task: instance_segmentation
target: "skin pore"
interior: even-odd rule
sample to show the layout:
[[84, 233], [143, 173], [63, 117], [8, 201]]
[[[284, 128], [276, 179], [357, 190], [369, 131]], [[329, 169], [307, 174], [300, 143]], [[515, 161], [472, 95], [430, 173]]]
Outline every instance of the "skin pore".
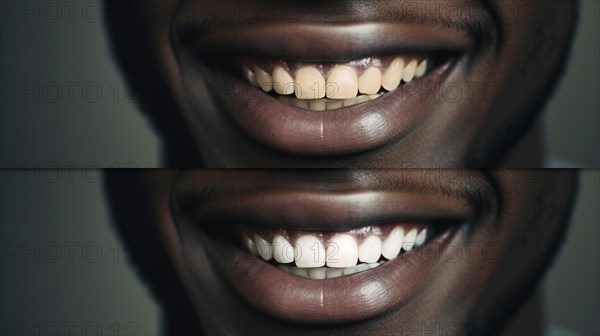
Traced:
[[[577, 15], [577, 1], [464, 0], [451, 2], [437, 1], [416, 2], [355, 0], [319, 2], [313, 1], [147, 1], [105, 2], [115, 53], [144, 110], [164, 139], [168, 166], [251, 167], [488, 167], [492, 166], [539, 167], [543, 164], [541, 133], [536, 119], [558, 83], [567, 58]], [[266, 93], [244, 81], [236, 69], [242, 65], [239, 56], [259, 64], [285, 61], [291, 69], [307, 65], [327, 68], [367, 57], [402, 55], [408, 61], [414, 51], [432, 59], [430, 71], [422, 77], [374, 100], [348, 108], [319, 112], [296, 108], [280, 102], [274, 92]]]
[[[576, 186], [576, 172], [559, 170], [328, 170], [322, 171], [205, 170], [185, 171], [110, 172], [107, 187], [119, 230], [128, 243], [142, 275], [162, 305], [170, 334], [208, 334], [232, 333], [289, 335], [298, 334], [350, 334], [389, 335], [399, 330], [420, 334], [432, 329], [443, 334], [518, 335], [538, 335], [543, 325], [537, 286], [563, 242]], [[309, 280], [281, 271], [262, 260], [213, 235], [210, 224], [221, 223], [227, 233], [238, 232], [240, 223], [258, 229], [274, 221], [276, 226], [323, 230], [380, 223], [382, 214], [404, 218], [410, 213], [415, 218], [429, 212], [428, 218], [459, 218], [446, 238], [434, 239], [409, 253], [362, 273], [326, 280]], [[340, 287], [345, 289], [337, 301], [324, 301], [324, 306], [310, 308], [310, 292], [322, 285], [326, 299], [338, 297]], [[429, 258], [428, 249], [433, 249], [442, 258]], [[356, 222], [353, 208], [366, 216]], [[260, 286], [271, 279], [286, 279], [273, 282], [266, 289]], [[336, 224], [335, 219], [346, 213], [349, 219]], [[230, 223], [224, 214], [240, 214]], [[288, 298], [275, 305], [273, 295]], [[261, 267], [259, 274], [252, 274], [253, 267]], [[348, 203], [354, 196], [363, 201]], [[293, 283], [298, 296], [288, 288]], [[352, 296], [363, 288], [363, 296]], [[249, 272], [239, 280], [239, 272]], [[364, 288], [379, 288], [365, 293]], [[377, 202], [369, 203], [375, 194]], [[355, 297], [346, 302], [343, 297]]]

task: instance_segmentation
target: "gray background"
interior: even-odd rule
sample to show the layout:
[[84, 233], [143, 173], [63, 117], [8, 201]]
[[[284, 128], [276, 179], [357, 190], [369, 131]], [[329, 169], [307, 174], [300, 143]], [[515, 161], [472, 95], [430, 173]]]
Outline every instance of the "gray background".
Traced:
[[[74, 330], [81, 332], [84, 327], [92, 328], [94, 323], [100, 326], [104, 335], [114, 335], [112, 328], [118, 323], [122, 335], [127, 335], [124, 329], [129, 322], [138, 327], [138, 335], [157, 335], [159, 331], [159, 310], [142, 284], [136, 278], [122, 245], [111, 229], [109, 215], [105, 206], [101, 186], [102, 178], [94, 171], [76, 171], [70, 174], [65, 171], [38, 170], [30, 172], [2, 171], [0, 195], [0, 268], [0, 327], [17, 325], [28, 330], [50, 328], [54, 323], [66, 329], [69, 323], [76, 323]], [[547, 315], [551, 323], [587, 335], [600, 335], [599, 315], [600, 311], [600, 246], [600, 217], [598, 206], [600, 199], [600, 170], [583, 171], [581, 190], [570, 233], [558, 260], [544, 284], [547, 303]], [[22, 243], [30, 252], [18, 252]], [[49, 331], [35, 335], [54, 335]], [[74, 252], [71, 260], [70, 249]]]
[[[101, 9], [97, 1], [80, 1], [70, 14], [64, 1], [29, 1], [4, 1], [1, 25], [0, 73], [3, 98], [0, 119], [0, 160], [4, 166], [52, 167], [71, 166], [88, 167], [92, 166], [113, 167], [133, 166], [156, 167], [160, 164], [157, 138], [126, 94], [125, 84], [112, 63], [103, 29]], [[582, 5], [582, 17], [572, 59], [566, 76], [546, 115], [548, 150], [552, 157], [559, 158], [562, 166], [589, 167], [600, 167], [600, 96], [599, 41], [600, 3], [595, 0], [583, 0]], [[20, 92], [33, 89], [39, 82], [40, 103], [33, 94], [26, 94], [23, 102], [8, 94], [11, 83], [17, 83]], [[6, 3], [27, 3], [30, 9], [41, 4], [38, 16], [21, 11], [13, 15]], [[54, 103], [58, 87], [62, 95]], [[101, 89], [102, 95], [96, 100], [96, 89]], [[55, 8], [63, 10], [60, 17]]]

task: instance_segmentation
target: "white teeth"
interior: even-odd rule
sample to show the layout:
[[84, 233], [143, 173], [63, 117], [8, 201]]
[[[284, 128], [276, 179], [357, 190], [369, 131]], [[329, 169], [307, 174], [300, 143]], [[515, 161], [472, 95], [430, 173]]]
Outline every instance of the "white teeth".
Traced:
[[244, 235], [243, 240], [244, 240], [244, 244], [247, 249], [252, 255], [257, 256], [259, 255], [258, 252], [256, 245], [254, 241], [248, 237]]
[[259, 87], [254, 72], [249, 69], [244, 67], [244, 74], [248, 82], [252, 85], [256, 87]]
[[369, 265], [367, 264], [361, 264], [354, 267], [344, 268], [343, 270], [343, 274], [345, 275], [349, 275], [364, 271], [370, 269]]
[[404, 250], [407, 251], [411, 251], [414, 246], [417, 234], [417, 230], [418, 229], [414, 228], [408, 232], [404, 238], [404, 241], [402, 245]]
[[332, 110], [340, 108], [344, 107], [343, 106], [343, 102], [340, 100], [329, 100], [327, 103], [326, 108], [327, 106], [327, 110]]
[[[307, 110], [318, 111], [327, 111], [355, 105], [376, 99], [380, 96], [379, 92], [383, 89], [389, 92], [394, 90], [403, 83], [407, 83], [426, 74], [428, 62], [426, 58], [420, 62], [416, 59], [407, 61], [402, 57], [395, 57], [385, 71], [381, 68], [381, 60], [374, 62], [360, 73], [357, 67], [359, 63], [350, 63], [346, 65], [336, 65], [325, 75], [319, 67], [311, 65], [298, 65], [293, 76], [284, 65], [275, 65], [270, 73], [257, 66], [250, 68], [244, 67], [243, 72], [246, 79], [251, 85], [259, 87], [266, 92], [275, 91], [282, 102]], [[296, 99], [290, 98], [295, 95]]]
[[413, 60], [404, 68], [402, 77], [403, 81], [407, 83], [412, 81], [414, 78], [417, 67], [417, 60]]
[[326, 109], [326, 104], [325, 100], [320, 99], [317, 99], [313, 100], [309, 100], [308, 103], [309, 109], [313, 111], [325, 111]]
[[403, 58], [399, 57], [394, 59], [388, 68], [383, 75], [382, 80], [382, 87], [388, 91], [392, 91], [396, 89], [400, 84], [403, 74], [404, 62]]
[[415, 73], [415, 77], [418, 78], [422, 77], [426, 72], [428, 63], [426, 59], [422, 61], [417, 68]]
[[421, 230], [417, 236], [415, 242], [415, 246], [420, 246], [425, 242], [427, 234], [427, 230], [426, 228], [422, 230]]
[[276, 66], [273, 70], [272, 74], [273, 82], [274, 89], [276, 93], [283, 95], [288, 95], [294, 93], [295, 89], [294, 79], [292, 77], [284, 68], [280, 66]]
[[[241, 238], [244, 246], [251, 254], [256, 255], [268, 262], [273, 259], [279, 269], [305, 278], [317, 280], [328, 279], [349, 275], [368, 270], [379, 266], [388, 260], [395, 259], [403, 250], [407, 252], [426, 243], [428, 229], [401, 225], [395, 225], [384, 240], [382, 229], [377, 226], [350, 230], [342, 233], [333, 232], [328, 234], [299, 233], [288, 232], [284, 235], [278, 232], [273, 232], [271, 243], [257, 234], [252, 235], [252, 239], [243, 233]], [[321, 239], [327, 237], [326, 242]]]
[[330, 241], [327, 248], [327, 267], [343, 268], [352, 267], [357, 265], [358, 255], [358, 247], [355, 238], [346, 234], [337, 234]]
[[354, 98], [343, 100], [342, 105], [345, 107], [347, 107], [363, 103], [370, 100], [369, 96], [364, 95], [360, 95], [360, 96]]
[[270, 92], [273, 88], [272, 78], [270, 74], [269, 74], [258, 66], [255, 66], [254, 69], [256, 79], [258, 84], [262, 90], [266, 92]]
[[354, 69], [348, 66], [336, 66], [330, 73], [327, 80], [327, 97], [337, 99], [347, 99], [356, 97], [358, 93], [358, 80], [356, 72]]
[[359, 261], [367, 263], [373, 263], [378, 261], [381, 255], [382, 247], [382, 243], [380, 238], [376, 236], [368, 236], [360, 245], [358, 249]]
[[292, 267], [292, 273], [298, 276], [304, 277], [305, 278], [309, 278], [309, 270], [307, 269], [295, 267]]
[[308, 270], [310, 279], [319, 280], [325, 279], [326, 277], [326, 268], [321, 267], [319, 268], [312, 268]]
[[381, 88], [382, 78], [382, 74], [380, 69], [374, 67], [370, 67], [359, 77], [358, 81], [359, 91], [364, 94], [377, 94]]
[[294, 261], [294, 255], [295, 253], [294, 248], [289, 242], [289, 241], [280, 235], [276, 235], [273, 239], [273, 256], [276, 261], [283, 264], [290, 263]]
[[327, 278], [329, 279], [343, 276], [343, 269], [339, 268], [328, 268], [327, 271]]
[[392, 230], [387, 239], [383, 242], [382, 249], [382, 254], [386, 259], [390, 260], [395, 258], [400, 252], [404, 239], [404, 231], [402, 227], [398, 226]]
[[295, 94], [298, 99], [317, 99], [325, 97], [325, 92], [326, 84], [325, 79], [321, 73], [318, 69], [312, 66], [304, 66], [297, 70], [295, 77], [295, 80], [297, 84], [297, 90], [295, 90]]
[[303, 235], [296, 240], [296, 250], [295, 263], [297, 267], [302, 268], [308, 268], [321, 267], [325, 266], [325, 249], [322, 242], [314, 235]]
[[370, 263], [368, 264], [370, 269], [376, 268], [377, 267], [381, 265], [383, 263], [378, 262], [376, 263]]
[[272, 257], [272, 247], [270, 243], [261, 237], [255, 234], [254, 239], [258, 252], [262, 259], [266, 260], [264, 261], [269, 261]]

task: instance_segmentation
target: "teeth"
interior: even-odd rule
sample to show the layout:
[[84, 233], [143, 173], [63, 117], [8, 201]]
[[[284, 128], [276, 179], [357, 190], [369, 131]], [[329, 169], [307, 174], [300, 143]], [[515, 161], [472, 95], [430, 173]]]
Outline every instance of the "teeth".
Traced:
[[350, 99], [342, 100], [325, 98], [321, 99], [308, 100], [292, 98], [291, 97], [283, 96], [277, 98], [282, 102], [300, 108], [313, 111], [318, 111], [333, 110], [338, 109], [344, 107], [348, 107], [356, 105], [361, 103], [379, 98], [382, 94], [378, 94], [374, 95], [361, 95], [357, 97]]
[[414, 79], [416, 70], [417, 68], [417, 60], [412, 60], [404, 69], [402, 77], [403, 81], [407, 83], [412, 81]]
[[327, 110], [331, 110], [338, 109], [343, 107], [343, 102], [340, 100], [329, 100], [326, 105], [327, 109]]
[[254, 239], [258, 252], [262, 259], [266, 260], [264, 261], [269, 261], [272, 257], [272, 247], [270, 243], [261, 237], [257, 235], [255, 235], [255, 239]]
[[244, 68], [244, 73], [245, 77], [250, 84], [256, 87], [258, 87], [259, 86], [256, 79], [254, 72], [247, 68]]
[[276, 235], [273, 239], [273, 256], [276, 261], [283, 264], [290, 263], [294, 261], [294, 255], [295, 253], [294, 248], [289, 242], [289, 241], [280, 235]]
[[322, 242], [314, 235], [303, 235], [297, 239], [296, 244], [296, 250], [295, 263], [297, 267], [302, 268], [308, 268], [321, 267], [325, 266], [325, 249]]
[[388, 68], [383, 75], [382, 80], [382, 87], [388, 91], [392, 91], [396, 89], [400, 84], [403, 74], [404, 62], [403, 58], [399, 57], [394, 59]]
[[382, 247], [382, 243], [380, 238], [376, 236], [369, 236], [363, 241], [359, 247], [358, 252], [360, 262], [370, 263], [377, 262], [381, 255]]
[[326, 85], [324, 77], [318, 69], [312, 66], [304, 66], [297, 71], [295, 76], [297, 85], [297, 89], [295, 92], [296, 97], [299, 99], [317, 99], [325, 97], [325, 91]]
[[395, 258], [400, 252], [404, 239], [404, 231], [402, 227], [398, 226], [393, 229], [388, 237], [384, 242], [382, 246], [382, 254], [386, 259], [390, 260]]
[[298, 64], [293, 77], [284, 64], [274, 66], [270, 74], [262, 68], [254, 65], [251, 70], [245, 66], [243, 70], [244, 76], [251, 85], [259, 87], [266, 92], [276, 91], [281, 101], [299, 108], [315, 111], [327, 111], [355, 105], [376, 99], [381, 96], [380, 90], [393, 91], [403, 83], [408, 83], [415, 79], [424, 76], [427, 71], [428, 65], [427, 58], [421, 61], [414, 59], [407, 61], [402, 57], [395, 57], [385, 70], [381, 68], [382, 63], [380, 58], [370, 58], [356, 62], [351, 62], [346, 65], [334, 65], [328, 74], [323, 73], [322, 67]]
[[336, 66], [330, 73], [327, 82], [327, 97], [337, 99], [347, 99], [356, 97], [358, 93], [358, 80], [356, 72], [354, 69], [348, 66]]
[[256, 80], [261, 89], [266, 92], [269, 92], [273, 89], [272, 78], [267, 72], [255, 65], [254, 69]]
[[279, 265], [278, 268], [284, 271], [304, 278], [316, 280], [320, 280], [337, 278], [342, 276], [349, 275], [375, 268], [381, 265], [383, 263], [372, 263], [368, 264], [361, 264], [353, 267], [343, 268], [325, 268], [325, 267], [306, 269], [308, 268], [301, 268], [285, 265]]
[[314, 99], [316, 100], [312, 100], [308, 101], [308, 105], [310, 110], [315, 111], [325, 111], [326, 109], [326, 104], [325, 100], [319, 99]]
[[276, 93], [283, 95], [288, 95], [294, 93], [295, 89], [294, 85], [294, 80], [290, 74], [281, 66], [276, 66], [272, 73], [273, 81], [273, 85]]
[[415, 228], [409, 231], [406, 235], [404, 239], [403, 245], [403, 249], [406, 251], [411, 251], [414, 246], [417, 234], [417, 229]]
[[378, 93], [381, 87], [382, 83], [382, 74], [380, 69], [374, 67], [370, 67], [362, 74], [358, 80], [358, 86], [361, 93], [370, 95]]
[[349, 275], [357, 273], [370, 269], [369, 265], [367, 264], [361, 264], [359, 265], [355, 266], [357, 267], [344, 268], [343, 273], [345, 275]]
[[424, 245], [428, 238], [428, 228], [421, 225], [401, 225], [385, 226], [374, 225], [342, 232], [332, 232], [312, 233], [275, 230], [271, 233], [242, 234], [242, 244], [250, 253], [274, 264], [282, 270], [306, 278], [318, 280], [334, 278], [353, 274], [377, 267], [388, 260], [392, 260], [405, 251], [410, 251], [416, 247]]
[[339, 268], [328, 268], [327, 271], [327, 279], [339, 277], [343, 276], [343, 269]]
[[326, 278], [326, 268], [321, 267], [319, 268], [312, 268], [308, 270], [310, 279], [321, 280]]
[[298, 276], [304, 277], [305, 278], [309, 278], [309, 270], [307, 269], [295, 267], [292, 267], [292, 273]]
[[369, 101], [371, 99], [367, 96], [365, 95], [361, 95], [359, 96], [354, 98], [343, 100], [342, 104], [343, 104], [344, 107], [348, 107], [362, 103]]
[[254, 241], [253, 240], [246, 236], [244, 236], [244, 244], [247, 249], [252, 255], [256, 256], [260, 255], [258, 253], [257, 247]]
[[423, 60], [419, 65], [416, 70], [415, 75], [416, 78], [419, 78], [423, 76], [426, 72], [428, 63], [427, 60]]
[[330, 241], [327, 248], [327, 267], [343, 268], [352, 267], [357, 265], [358, 255], [358, 247], [355, 238], [346, 234], [337, 234]]
[[417, 236], [415, 242], [415, 246], [420, 246], [425, 242], [427, 234], [427, 230], [426, 228], [422, 230], [421, 230]]

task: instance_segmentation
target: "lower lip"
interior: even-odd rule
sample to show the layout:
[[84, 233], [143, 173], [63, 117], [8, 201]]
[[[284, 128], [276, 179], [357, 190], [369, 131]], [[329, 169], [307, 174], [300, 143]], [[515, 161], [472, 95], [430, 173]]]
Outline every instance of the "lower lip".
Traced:
[[323, 280], [310, 280], [284, 272], [245, 251], [229, 240], [222, 238], [210, 238], [203, 233], [199, 236], [209, 256], [229, 284], [248, 302], [264, 313], [285, 320], [300, 323], [339, 323], [359, 321], [380, 315], [394, 307], [407, 305], [418, 297], [414, 295], [426, 284], [425, 279], [429, 278], [440, 261], [440, 254], [457, 232], [458, 225], [454, 227], [422, 246], [385, 263], [376, 268], [348, 276]]
[[269, 146], [288, 153], [302, 155], [336, 155], [357, 153], [380, 147], [396, 139], [405, 137], [416, 124], [436, 108], [427, 102], [427, 97], [435, 96], [434, 92], [439, 91], [440, 84], [455, 67], [458, 59], [453, 59], [427, 75], [409, 84], [405, 84], [375, 100], [348, 108], [320, 112], [308, 111], [291, 106], [277, 100], [234, 76], [222, 71], [205, 71], [211, 78], [208, 85], [215, 96], [231, 115], [236, 123], [247, 133], [260, 142]]

